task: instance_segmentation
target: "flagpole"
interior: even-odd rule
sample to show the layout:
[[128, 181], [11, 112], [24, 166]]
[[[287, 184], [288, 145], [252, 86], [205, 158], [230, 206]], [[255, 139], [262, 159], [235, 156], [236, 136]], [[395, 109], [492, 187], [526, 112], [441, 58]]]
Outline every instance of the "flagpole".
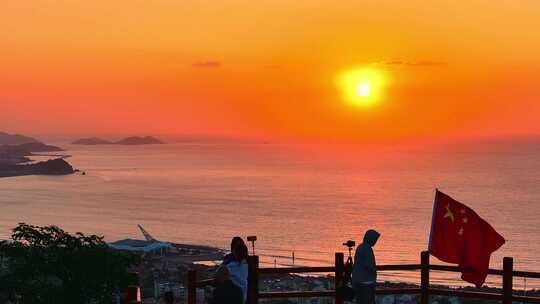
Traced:
[[428, 245], [428, 252], [431, 252], [431, 248], [433, 233], [434, 226], [435, 220], [434, 222], [435, 217], [435, 213], [437, 206], [436, 207], [438, 200], [438, 195], [439, 191], [438, 188], [436, 188], [434, 201], [433, 204], [432, 216], [430, 232], [429, 240]]

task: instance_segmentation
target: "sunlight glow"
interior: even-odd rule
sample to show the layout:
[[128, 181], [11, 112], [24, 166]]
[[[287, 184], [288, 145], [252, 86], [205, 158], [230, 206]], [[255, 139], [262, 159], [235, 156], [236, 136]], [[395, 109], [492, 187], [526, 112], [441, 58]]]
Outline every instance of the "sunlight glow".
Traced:
[[368, 83], [360, 83], [357, 88], [357, 92], [359, 96], [365, 97], [369, 95], [370, 93], [370, 84]]
[[382, 100], [383, 94], [388, 82], [388, 76], [381, 70], [370, 68], [360, 68], [346, 71], [340, 77], [338, 83], [343, 93], [343, 97], [347, 103], [357, 106], [373, 106], [377, 104]]

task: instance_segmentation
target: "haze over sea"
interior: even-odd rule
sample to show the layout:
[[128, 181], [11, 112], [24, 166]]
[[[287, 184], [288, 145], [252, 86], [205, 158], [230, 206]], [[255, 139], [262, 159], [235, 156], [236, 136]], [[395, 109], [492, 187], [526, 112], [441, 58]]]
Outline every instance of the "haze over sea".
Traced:
[[[513, 256], [516, 270], [540, 271], [540, 145], [524, 141], [516, 142], [450, 145], [422, 148], [344, 146], [322, 152], [319, 146], [274, 144], [178, 144], [143, 146], [80, 146], [61, 144], [72, 156], [68, 161], [88, 174], [57, 177], [37, 176], [0, 179], [0, 239], [8, 238], [13, 227], [20, 221], [40, 225], [57, 225], [71, 232], [79, 231], [103, 235], [109, 241], [125, 238], [142, 238], [136, 225], [141, 224], [156, 238], [166, 241], [227, 247], [232, 236], [258, 235], [256, 249], [266, 263], [288, 265], [292, 262], [289, 258], [294, 250], [297, 265], [319, 265], [332, 263], [334, 252], [346, 250], [341, 244], [350, 238], [360, 242], [366, 229], [373, 228], [381, 232], [382, 236], [376, 248], [378, 264], [418, 263], [420, 251], [427, 248], [434, 192], [436, 187], [472, 208], [508, 240], [492, 257], [491, 266], [500, 268], [503, 256]], [[458, 276], [434, 276], [446, 284]], [[495, 286], [501, 279], [488, 277], [488, 282]], [[382, 279], [397, 280], [390, 274]]]

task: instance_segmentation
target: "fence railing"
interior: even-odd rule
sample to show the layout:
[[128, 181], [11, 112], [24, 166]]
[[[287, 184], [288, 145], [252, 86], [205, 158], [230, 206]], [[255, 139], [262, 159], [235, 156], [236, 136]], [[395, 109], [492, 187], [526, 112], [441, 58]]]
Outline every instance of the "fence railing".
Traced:
[[[380, 265], [376, 267], [378, 271], [421, 271], [419, 288], [407, 288], [377, 289], [375, 293], [379, 295], [398, 294], [420, 294], [420, 304], [428, 304], [430, 295], [439, 295], [494, 300], [500, 301], [504, 304], [511, 304], [516, 302], [540, 304], [540, 297], [517, 296], [513, 294], [513, 277], [540, 278], [540, 272], [513, 271], [513, 259], [509, 257], [503, 257], [503, 270], [489, 269], [487, 274], [502, 276], [502, 293], [481, 292], [435, 288], [430, 288], [430, 271], [460, 272], [459, 267], [453, 266], [430, 264], [428, 251], [421, 252], [420, 264]], [[344, 278], [344, 254], [337, 252], [335, 256], [335, 265], [326, 267], [295, 267], [259, 268], [259, 256], [249, 256], [248, 261], [249, 268], [248, 275], [248, 304], [258, 303], [259, 299], [284, 298], [294, 298], [333, 297], [336, 304], [344, 304], [344, 299], [336, 290], [320, 291], [285, 291], [259, 292], [259, 276], [271, 274], [312, 273], [334, 273], [335, 279], [335, 286], [341, 286]], [[191, 269], [187, 274], [187, 282], [188, 304], [197, 304], [197, 297], [196, 289], [213, 284], [213, 280], [203, 280], [197, 281], [197, 272]]]

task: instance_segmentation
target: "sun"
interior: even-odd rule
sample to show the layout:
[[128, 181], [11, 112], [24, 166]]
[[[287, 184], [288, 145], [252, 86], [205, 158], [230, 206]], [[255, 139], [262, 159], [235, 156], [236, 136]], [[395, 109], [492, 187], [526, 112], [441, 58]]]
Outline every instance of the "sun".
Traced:
[[357, 90], [357, 94], [362, 97], [366, 97], [369, 96], [371, 89], [370, 83], [366, 82], [365, 82], [358, 84]]
[[357, 106], [370, 107], [378, 104], [382, 99], [384, 91], [387, 85], [388, 78], [384, 71], [372, 68], [359, 68], [346, 71], [339, 76], [338, 84], [343, 93], [343, 97], [347, 103]]

